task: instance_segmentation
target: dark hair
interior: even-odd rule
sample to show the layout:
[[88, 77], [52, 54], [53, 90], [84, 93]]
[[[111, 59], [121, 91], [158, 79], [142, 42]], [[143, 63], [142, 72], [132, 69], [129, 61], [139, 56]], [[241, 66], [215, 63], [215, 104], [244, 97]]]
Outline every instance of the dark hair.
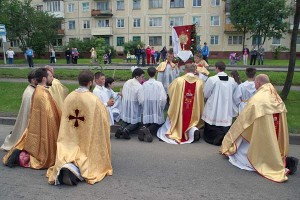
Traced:
[[239, 75], [237, 71], [238, 70], [233, 70], [232, 72], [231, 70], [231, 75], [234, 79], [237, 84], [241, 84], [241, 80]]
[[156, 68], [153, 67], [149, 67], [147, 70], [147, 74], [148, 72], [149, 77], [151, 77], [151, 78], [155, 76], [156, 72]]
[[36, 70], [33, 70], [29, 72], [28, 77], [28, 82], [31, 83], [31, 80], [34, 79], [35, 79], [35, 74]]
[[132, 73], [132, 78], [135, 78], [136, 76], [140, 76], [145, 73], [144, 72], [141, 68], [136, 68]]
[[89, 70], [84, 70], [80, 72], [78, 76], [79, 85], [82, 86], [87, 86], [89, 82], [94, 80], [94, 74]]
[[44, 76], [45, 77], [47, 78], [48, 76], [47, 70], [48, 71], [46, 68], [38, 68], [35, 72], [35, 77], [37, 82], [40, 83], [42, 82]]
[[221, 61], [220, 61], [216, 63], [215, 66], [216, 67], [221, 71], [225, 71], [226, 67], [225, 63]]
[[95, 75], [95, 79], [99, 79], [101, 76], [105, 76], [104, 73], [100, 72], [96, 72]]
[[173, 54], [174, 53], [173, 48], [171, 48], [166, 52], [169, 54]]
[[194, 54], [194, 58], [196, 56], [200, 58], [202, 58], [202, 56], [200, 52], [198, 52]]
[[251, 67], [250, 68], [246, 68], [246, 73], [245, 71], [247, 78], [254, 78], [256, 73], [256, 69]]
[[111, 85], [114, 81], [115, 80], [111, 77], [107, 77], [105, 80], [105, 86], [107, 89], [110, 83]]

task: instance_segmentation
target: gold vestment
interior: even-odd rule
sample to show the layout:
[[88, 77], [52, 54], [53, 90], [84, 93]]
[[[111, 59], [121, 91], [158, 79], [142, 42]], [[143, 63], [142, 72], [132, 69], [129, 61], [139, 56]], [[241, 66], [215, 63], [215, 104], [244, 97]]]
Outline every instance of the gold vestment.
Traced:
[[65, 87], [58, 79], [54, 78], [52, 82], [52, 86], [49, 87], [49, 91], [52, 96], [61, 110], [62, 110], [62, 108], [64, 100], [68, 94], [68, 88]]
[[[164, 61], [163, 63], [162, 61], [156, 69], [157, 72], [164, 72], [166, 68], [168, 61]], [[176, 65], [174, 63], [170, 62], [168, 63], [170, 64], [172, 69], [175, 69], [176, 67]]]

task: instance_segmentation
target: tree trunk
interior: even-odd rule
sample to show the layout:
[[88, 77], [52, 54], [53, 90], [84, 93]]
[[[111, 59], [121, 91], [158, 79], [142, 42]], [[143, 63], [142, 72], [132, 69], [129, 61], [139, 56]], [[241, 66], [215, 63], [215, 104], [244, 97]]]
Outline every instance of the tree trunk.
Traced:
[[300, 0], [296, 0], [296, 5], [294, 17], [294, 24], [292, 32], [290, 47], [290, 53], [288, 70], [285, 82], [283, 89], [281, 93], [281, 98], [284, 100], [288, 99], [287, 98], [291, 87], [294, 74], [295, 65], [296, 57], [296, 47], [297, 35], [299, 26], [300, 16]]

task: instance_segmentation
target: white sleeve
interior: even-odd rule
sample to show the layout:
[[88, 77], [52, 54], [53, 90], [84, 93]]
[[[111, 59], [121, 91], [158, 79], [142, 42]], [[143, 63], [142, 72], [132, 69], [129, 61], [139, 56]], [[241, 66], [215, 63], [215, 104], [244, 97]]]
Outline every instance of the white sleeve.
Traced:
[[160, 98], [161, 106], [164, 107], [166, 103], [167, 99], [167, 95], [163, 86], [161, 85], [163, 84], [160, 84], [160, 88], [161, 96]]
[[207, 99], [210, 97], [214, 87], [214, 84], [212, 78], [208, 78], [206, 82], [205, 81], [204, 90], [204, 98]]
[[140, 87], [138, 90], [138, 101], [140, 105], [143, 105], [144, 101], [144, 92], [143, 87]]
[[241, 102], [242, 93], [241, 90], [241, 85], [239, 85], [236, 89], [233, 94], [233, 99], [234, 103], [238, 106]]

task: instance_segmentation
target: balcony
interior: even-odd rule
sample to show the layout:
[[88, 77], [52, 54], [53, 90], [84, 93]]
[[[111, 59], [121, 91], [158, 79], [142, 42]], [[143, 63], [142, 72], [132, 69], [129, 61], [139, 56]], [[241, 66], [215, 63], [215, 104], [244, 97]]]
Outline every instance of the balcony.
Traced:
[[62, 11], [46, 11], [47, 13], [52, 15], [57, 18], [64, 18], [64, 12]]
[[237, 31], [232, 24], [225, 24], [224, 31], [225, 32], [237, 32]]
[[95, 28], [91, 28], [91, 35], [95, 36], [104, 35], [113, 35], [112, 27], [97, 27]]
[[58, 29], [57, 31], [57, 35], [65, 35], [65, 31], [62, 29]]
[[100, 10], [92, 9], [91, 12], [91, 16], [94, 17], [112, 17], [113, 15], [112, 10]]

